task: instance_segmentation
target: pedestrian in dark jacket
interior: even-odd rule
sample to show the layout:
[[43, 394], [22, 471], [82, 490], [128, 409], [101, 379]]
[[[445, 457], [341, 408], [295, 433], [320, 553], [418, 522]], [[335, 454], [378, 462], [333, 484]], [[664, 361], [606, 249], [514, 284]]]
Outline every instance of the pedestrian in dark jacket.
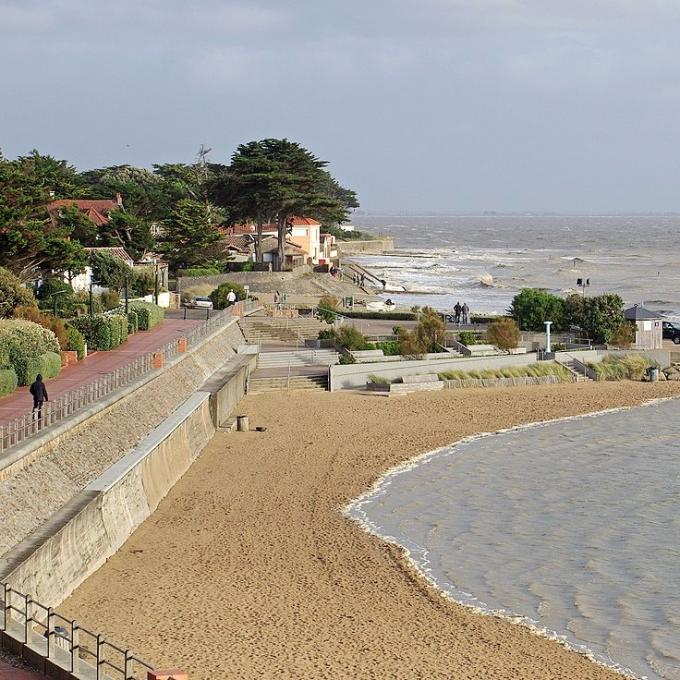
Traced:
[[41, 410], [44, 401], [49, 401], [47, 390], [41, 374], [38, 374], [34, 383], [32, 383], [29, 389], [30, 392], [33, 397], [33, 412], [35, 421], [41, 419]]

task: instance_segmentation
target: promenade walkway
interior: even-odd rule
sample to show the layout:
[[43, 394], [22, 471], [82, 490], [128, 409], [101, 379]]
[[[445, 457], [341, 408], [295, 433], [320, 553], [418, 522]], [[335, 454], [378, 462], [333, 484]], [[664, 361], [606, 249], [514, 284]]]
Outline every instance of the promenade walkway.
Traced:
[[0, 680], [44, 680], [46, 676], [35, 672], [18, 668], [4, 662], [0, 659]]
[[[148, 331], [141, 331], [129, 338], [127, 342], [114, 350], [103, 352], [95, 352], [76, 365], [65, 367], [57, 378], [45, 381], [51, 401], [64, 393], [95, 380], [100, 375], [105, 374], [130, 362], [138, 357], [157, 350], [182, 336], [203, 322], [198, 319], [188, 319], [166, 318], [160, 325]], [[16, 418], [32, 411], [32, 401], [27, 387], [21, 387], [11, 395], [0, 399], [0, 425], [6, 424]]]

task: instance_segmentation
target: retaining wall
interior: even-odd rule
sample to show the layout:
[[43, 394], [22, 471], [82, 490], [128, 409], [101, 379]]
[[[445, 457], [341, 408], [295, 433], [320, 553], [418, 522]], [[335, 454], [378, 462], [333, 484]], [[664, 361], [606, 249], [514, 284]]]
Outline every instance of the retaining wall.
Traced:
[[49, 606], [55, 607], [120, 549], [137, 527], [154, 512], [160, 502], [201, 453], [214, 434], [217, 428], [244, 395], [247, 378], [255, 360], [253, 356], [237, 357], [190, 397], [135, 448], [85, 488], [45, 524], [0, 559], [0, 579], [16, 589]]
[[[390, 361], [360, 364], [338, 365], [330, 366], [330, 391], [341, 389], [364, 387], [369, 376], [374, 375], [386, 378], [391, 381], [396, 378], [404, 376], [426, 373], [439, 373], [451, 370], [458, 370], [467, 371], [531, 365], [537, 361], [537, 354], [508, 355], [508, 354], [494, 356], [480, 357], [467, 357], [448, 360], [444, 359], [418, 360], [395, 362]], [[597, 361], [601, 359], [595, 350], [569, 352], [571, 356], [587, 362]]]
[[275, 272], [231, 272], [209, 276], [195, 277], [177, 277], [177, 292], [180, 293], [190, 287], [202, 285], [211, 285], [216, 287], [222, 283], [230, 282], [253, 287], [258, 283], [262, 282], [279, 281], [285, 281], [298, 278], [311, 271], [310, 266], [304, 265], [297, 268], [291, 271]]

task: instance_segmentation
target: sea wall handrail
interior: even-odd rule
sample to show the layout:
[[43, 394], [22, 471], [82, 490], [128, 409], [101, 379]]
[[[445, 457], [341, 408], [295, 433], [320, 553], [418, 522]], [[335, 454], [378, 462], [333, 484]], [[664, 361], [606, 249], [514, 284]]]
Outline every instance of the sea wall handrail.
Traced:
[[[91, 631], [27, 595], [13, 588], [7, 582], [0, 582], [0, 633], [10, 637], [23, 646], [30, 647], [31, 651], [50, 661], [75, 677], [105, 677], [109, 680], [145, 680], [148, 671], [154, 671], [155, 667], [133, 654], [131, 650], [120, 647], [106, 640], [101, 634]], [[90, 636], [94, 642], [94, 651], [80, 641], [80, 632]], [[112, 652], [121, 658], [122, 667], [110, 660]], [[42, 620], [35, 615], [36, 607], [44, 614]], [[66, 627], [55, 625], [55, 619], [66, 623]], [[91, 673], [83, 673], [83, 665], [90, 667]], [[94, 659], [89, 664], [84, 657]], [[40, 631], [33, 630], [37, 624]], [[103, 667], [108, 669], [104, 675]]]
[[[163, 365], [176, 357], [180, 352], [177, 339], [154, 351], [139, 356], [130, 362], [107, 373], [86, 384], [64, 393], [54, 400], [45, 402], [39, 419], [34, 418], [33, 412], [19, 416], [0, 426], [0, 455], [39, 434], [47, 428], [58, 423], [123, 387], [154, 371], [154, 355], [163, 354]], [[185, 335], [188, 347], [195, 346], [228, 321], [249, 313], [258, 307], [254, 300], [247, 300], [215, 313]]]

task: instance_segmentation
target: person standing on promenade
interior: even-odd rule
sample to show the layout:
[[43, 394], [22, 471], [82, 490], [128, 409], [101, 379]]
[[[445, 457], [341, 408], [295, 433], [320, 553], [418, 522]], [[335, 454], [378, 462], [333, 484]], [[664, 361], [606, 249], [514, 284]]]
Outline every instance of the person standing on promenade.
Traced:
[[41, 374], [38, 374], [35, 381], [31, 385], [29, 389], [30, 394], [33, 396], [33, 420], [40, 420], [42, 407], [44, 401], [49, 401], [48, 394]]
[[462, 323], [466, 325], [470, 324], [469, 323], [469, 308], [466, 302], [465, 301], [461, 310], [462, 314]]
[[456, 304], [454, 307], [454, 319], [456, 324], [460, 324], [460, 320], [461, 312], [462, 309], [459, 301], [458, 300]]
[[233, 290], [229, 290], [227, 297], [228, 306], [232, 306], [236, 301], [236, 295], [234, 291]]

